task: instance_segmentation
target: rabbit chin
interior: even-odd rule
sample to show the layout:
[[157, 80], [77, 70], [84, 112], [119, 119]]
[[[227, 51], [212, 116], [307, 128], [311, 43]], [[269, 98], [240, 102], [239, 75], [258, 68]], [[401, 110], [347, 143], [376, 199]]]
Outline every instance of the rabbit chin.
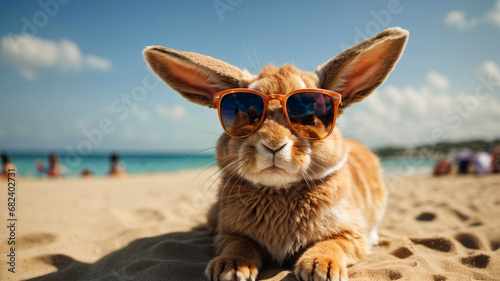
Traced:
[[300, 181], [302, 179], [295, 174], [288, 173], [284, 169], [268, 168], [256, 174], [249, 176], [244, 176], [247, 180], [257, 185], [272, 187], [281, 188], [286, 188], [292, 184]]

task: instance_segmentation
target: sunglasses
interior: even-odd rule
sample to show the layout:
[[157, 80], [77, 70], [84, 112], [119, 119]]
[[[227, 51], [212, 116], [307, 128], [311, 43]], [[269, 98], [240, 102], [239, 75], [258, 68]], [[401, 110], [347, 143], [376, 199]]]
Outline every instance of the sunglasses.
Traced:
[[301, 137], [305, 139], [316, 140], [320, 140], [327, 137], [332, 133], [336, 119], [338, 106], [341, 102], [341, 95], [331, 91], [320, 89], [302, 89], [291, 92], [285, 95], [265, 95], [256, 91], [245, 89], [232, 89], [219, 92], [213, 97], [218, 111], [220, 121], [225, 132], [230, 136], [234, 138], [244, 138], [249, 136], [255, 132], [262, 124], [266, 115], [269, 101], [275, 99], [281, 101], [282, 109], [288, 123], [293, 130]]

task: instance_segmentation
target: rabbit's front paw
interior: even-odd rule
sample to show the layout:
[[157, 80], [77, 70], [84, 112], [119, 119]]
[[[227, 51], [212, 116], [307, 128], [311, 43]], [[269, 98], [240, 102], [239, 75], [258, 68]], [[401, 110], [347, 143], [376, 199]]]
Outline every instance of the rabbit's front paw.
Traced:
[[347, 270], [346, 266], [342, 263], [331, 258], [326, 256], [315, 256], [305, 255], [300, 258], [296, 264], [294, 272], [298, 279], [302, 281], [347, 281], [348, 279], [347, 274]]
[[241, 257], [235, 256], [219, 256], [210, 261], [205, 271], [206, 276], [211, 280], [216, 281], [248, 281], [250, 280], [255, 281], [258, 273], [258, 269], [254, 262], [249, 259]]

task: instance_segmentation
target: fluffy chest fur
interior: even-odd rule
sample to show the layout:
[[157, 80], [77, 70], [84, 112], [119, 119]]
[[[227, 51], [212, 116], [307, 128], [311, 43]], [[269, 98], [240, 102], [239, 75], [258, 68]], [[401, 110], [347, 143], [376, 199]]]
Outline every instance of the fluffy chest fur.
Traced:
[[285, 190], [278, 190], [270, 188], [250, 186], [245, 183], [239, 183], [235, 180], [222, 187], [221, 194], [219, 220], [219, 228], [222, 233], [231, 233], [246, 236], [258, 242], [269, 254], [272, 259], [281, 262], [294, 255], [314, 243], [344, 232], [352, 232], [352, 229], [363, 230], [364, 226], [359, 226], [361, 219], [359, 211], [351, 208], [347, 193], [350, 193], [350, 186], [339, 187], [335, 183], [335, 175], [323, 180], [309, 184], [305, 182]]

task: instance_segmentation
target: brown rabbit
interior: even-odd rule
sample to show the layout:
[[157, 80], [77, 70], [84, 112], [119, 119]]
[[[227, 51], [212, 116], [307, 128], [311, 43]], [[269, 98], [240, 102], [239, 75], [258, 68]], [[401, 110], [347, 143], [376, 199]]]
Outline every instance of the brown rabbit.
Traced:
[[[219, 255], [207, 265], [206, 274], [210, 280], [255, 280], [264, 260], [295, 263], [294, 273], [301, 280], [348, 280], [347, 267], [363, 259], [378, 239], [377, 228], [384, 214], [386, 196], [379, 159], [368, 148], [353, 140], [343, 139], [337, 127], [327, 138], [306, 139], [297, 127], [293, 125], [278, 99], [282, 96], [300, 89], [324, 89], [341, 94], [341, 104], [338, 108], [337, 115], [350, 105], [363, 99], [383, 82], [401, 55], [408, 37], [408, 32], [400, 28], [388, 28], [372, 38], [367, 39], [344, 51], [312, 72], [304, 72], [290, 65], [279, 67], [267, 66], [256, 76], [219, 60], [195, 53], [179, 51], [159, 46], [148, 47], [144, 52], [145, 58], [155, 73], [190, 102], [214, 108], [219, 105], [219, 92], [230, 89], [249, 89], [271, 98], [267, 105], [267, 112], [260, 118], [256, 112], [236, 117], [232, 126], [237, 128], [221, 136], [218, 142], [216, 156], [222, 171], [222, 179], [219, 191], [219, 200], [210, 211], [209, 222], [216, 232], [216, 248]], [[249, 136], [237, 130], [255, 118], [263, 120]], [[231, 138], [228, 134], [239, 135]], [[311, 124], [319, 123], [314, 119]]]

